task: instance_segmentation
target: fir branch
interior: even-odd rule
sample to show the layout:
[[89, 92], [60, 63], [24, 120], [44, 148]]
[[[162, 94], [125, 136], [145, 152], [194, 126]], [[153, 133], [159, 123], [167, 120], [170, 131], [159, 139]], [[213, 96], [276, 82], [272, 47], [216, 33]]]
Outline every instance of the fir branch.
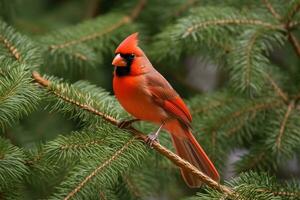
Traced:
[[[241, 194], [235, 198], [229, 198], [225, 196], [221, 193], [214, 191], [208, 188], [205, 193], [198, 193], [195, 197], [186, 199], [189, 200], [209, 200], [213, 199], [218, 200], [232, 199], [237, 200], [261, 200], [288, 199], [299, 199], [293, 196], [280, 196], [282, 188], [283, 187], [290, 189], [290, 183], [281, 184], [276, 181], [274, 177], [264, 173], [246, 172], [248, 173], [243, 173], [227, 182], [228, 185], [233, 188]], [[297, 190], [299, 186], [297, 186], [286, 193], [297, 194], [298, 192]], [[277, 190], [278, 190], [278, 193], [272, 191]], [[286, 191], [282, 191], [282, 195]]]
[[216, 109], [217, 108], [225, 105], [233, 100], [233, 98], [230, 98], [222, 100], [214, 102], [213, 102], [209, 104], [204, 107], [197, 108], [193, 109], [193, 114], [204, 114], [213, 109]]
[[262, 0], [263, 2], [266, 6], [269, 11], [276, 19], [280, 20], [281, 18], [280, 14], [277, 13], [277, 12], [272, 5], [270, 1], [269, 3], [269, 0]]
[[244, 168], [245, 171], [248, 170], [252, 169], [260, 162], [265, 159], [266, 155], [267, 156], [265, 152], [260, 152], [259, 154], [252, 157], [254, 159], [250, 159], [252, 160], [248, 162], [250, 164], [248, 164], [246, 169]]
[[74, 56], [78, 58], [83, 61], [87, 61], [88, 60], [87, 56], [84, 55], [78, 52], [73, 54], [75, 55]]
[[134, 137], [128, 141], [122, 148], [117, 151], [107, 160], [100, 165], [88, 176], [81, 182], [80, 182], [78, 186], [67, 195], [64, 199], [64, 200], [68, 200], [71, 198], [84, 187], [86, 183], [102, 170], [104, 168], [107, 166], [116, 159], [134, 142], [136, 138]]
[[102, 36], [107, 34], [117, 29], [122, 26], [130, 23], [137, 18], [137, 17], [142, 10], [145, 5], [147, 0], [140, 0], [139, 2], [133, 10], [132, 12], [131, 10], [131, 15], [128, 15], [123, 17], [117, 22], [109, 27], [105, 30], [102, 30], [98, 32], [93, 33], [89, 35], [84, 36], [78, 39], [71, 40], [61, 44], [57, 44], [49, 46], [50, 49], [61, 49], [74, 45], [95, 39]]
[[277, 84], [270, 75], [266, 73], [266, 77], [269, 81], [274, 89], [274, 90], [278, 96], [282, 98], [282, 100], [286, 103], [288, 103], [289, 99], [287, 94], [284, 92], [283, 91]]
[[292, 6], [286, 16], [287, 21], [290, 22], [292, 19], [297, 13], [300, 9], [300, 2], [297, 0], [292, 4]]
[[277, 149], [280, 149], [281, 147], [281, 140], [286, 128], [286, 125], [291, 113], [293, 108], [294, 108], [295, 104], [293, 100], [288, 106], [287, 110], [285, 114], [281, 124], [280, 127], [279, 133], [276, 140], [276, 145]]
[[286, 16], [286, 20], [287, 19], [285, 24], [285, 28], [287, 31], [288, 40], [289, 40], [297, 55], [300, 57], [300, 44], [298, 40], [295, 36], [291, 31], [291, 29], [294, 25], [295, 27], [295, 22], [292, 22], [292, 20], [295, 14], [299, 11], [300, 7], [300, 3], [298, 0], [298, 2], [296, 1], [292, 6]]
[[4, 130], [6, 126], [11, 126], [13, 123], [21, 118], [25, 115], [27, 115], [35, 109], [38, 103], [40, 98], [40, 94], [33, 84], [31, 83], [32, 79], [30, 77], [30, 73], [27, 66], [23, 64], [19, 64], [15, 63], [11, 64], [10, 62], [0, 62], [2, 66], [5, 71], [4, 76], [0, 76], [0, 114], [0, 129]]
[[[14, 28], [9, 26], [4, 22], [0, 20], [0, 44], [0, 53], [6, 60], [15, 62], [16, 61], [23, 64], [27, 64], [29, 68], [34, 68], [38, 67], [41, 63], [41, 49], [35, 43], [25, 36], [17, 32]], [[1, 48], [2, 46], [5, 48]]]
[[300, 44], [298, 40], [294, 34], [290, 32], [288, 32], [288, 39], [292, 45], [292, 47], [293, 47], [295, 51], [299, 58], [300, 56]]
[[300, 196], [300, 192], [296, 192], [280, 191], [275, 191], [267, 189], [259, 189], [256, 191], [263, 192], [271, 193], [275, 196], [291, 197], [298, 197]]
[[265, 85], [266, 79], [265, 75], [270, 67], [270, 62], [266, 55], [272, 50], [274, 45], [282, 45], [284, 42], [284, 35], [275, 31], [271, 31], [267, 29], [257, 29], [251, 30], [251, 29], [246, 31], [241, 35], [240, 39], [237, 44], [235, 49], [229, 55], [229, 60], [230, 64], [228, 65], [230, 72], [230, 80], [234, 89], [242, 92], [246, 92], [252, 96], [258, 93], [262, 92]]
[[14, 46], [13, 45], [13, 44], [9, 42], [9, 40], [2, 35], [0, 35], [0, 42], [4, 42], [3, 43], [5, 46], [16, 60], [20, 61], [21, 57], [20, 59], [20, 54], [16, 47]]
[[1, 193], [2, 189], [6, 189], [11, 187], [15, 187], [16, 183], [18, 183], [22, 181], [24, 177], [28, 174], [28, 169], [25, 165], [25, 156], [23, 150], [17, 147], [12, 145], [9, 141], [0, 137], [0, 191]]
[[249, 124], [251, 119], [255, 119], [254, 118], [257, 112], [261, 112], [267, 110], [273, 109], [278, 106], [283, 104], [282, 103], [282, 102], [278, 100], [272, 100], [274, 101], [266, 102], [255, 102], [255, 103], [248, 106], [242, 105], [244, 106], [235, 111], [228, 114], [223, 115], [219, 118], [215, 119], [213, 123], [207, 127], [203, 127], [202, 131], [211, 133], [211, 143], [213, 151], [215, 151], [217, 147], [216, 142], [217, 144], [217, 136], [218, 131], [221, 131], [221, 128], [226, 125], [234, 122], [237, 122], [237, 119], [245, 118], [247, 118], [242, 121], [239, 121], [239, 123], [234, 125], [233, 127], [228, 130], [223, 131], [227, 134], [225, 134], [226, 138], [231, 138], [232, 135], [240, 130], [248, 124]]
[[141, 192], [139, 191], [139, 187], [138, 189], [132, 181], [131, 181], [129, 177], [125, 175], [126, 176], [122, 176], [122, 178], [125, 182], [129, 189], [132, 194], [133, 192], [133, 195], [137, 198], [141, 198], [142, 196]]
[[[200, 171], [195, 167], [188, 162], [184, 160], [174, 153], [164, 147], [155, 141], [152, 146], [158, 152], [166, 157], [179, 167], [188, 171], [192, 173], [200, 179], [209, 186], [230, 196], [234, 194], [232, 189], [220, 184], [209, 177]], [[100, 116], [108, 122], [116, 126], [118, 125], [118, 121], [114, 118], [106, 115], [99, 111], [93, 108], [88, 105], [77, 103], [71, 99], [63, 98], [68, 102], [72, 103], [89, 112], [96, 115]], [[40, 76], [40, 74], [34, 71], [32, 75], [36, 82], [42, 86], [48, 88], [51, 84], [49, 80], [47, 80]], [[147, 139], [147, 136], [133, 127], [127, 127], [126, 129], [135, 135], [134, 139], [135, 138], [139, 139], [146, 143]], [[83, 185], [79, 185], [75, 190], [67, 196], [69, 198], [73, 196], [73, 192], [78, 192], [82, 187], [90, 178], [87, 177], [83, 183]], [[92, 176], [96, 175], [93, 172]], [[99, 170], [100, 168], [102, 166], [99, 166]], [[96, 173], [98, 171], [93, 171]]]
[[102, 200], [107, 200], [107, 199], [104, 192], [100, 192], [99, 195], [101, 199]]
[[211, 129], [212, 131], [216, 131], [220, 128], [225, 124], [232, 120], [234, 120], [243, 115], [250, 113], [254, 113], [256, 112], [274, 108], [275, 107], [281, 105], [281, 102], [277, 100], [273, 100], [275, 101], [267, 102], [257, 103], [252, 105], [248, 107], [244, 107], [240, 110], [233, 112], [228, 115], [222, 117], [216, 121], [215, 126], [214, 125]]
[[251, 79], [251, 68], [253, 67], [252, 64], [251, 58], [252, 56], [252, 52], [254, 51], [254, 47], [257, 39], [259, 38], [262, 33], [263, 32], [258, 31], [254, 33], [249, 40], [248, 44], [246, 48], [246, 62], [245, 66], [246, 70], [245, 74], [246, 78], [246, 86], [249, 87], [252, 77]]
[[296, 27], [300, 25], [300, 21], [291, 21], [288, 25], [287, 29], [290, 30], [294, 30], [292, 29], [298, 28]]
[[187, 28], [185, 33], [184, 33], [182, 37], [186, 37], [198, 29], [204, 28], [210, 26], [216, 26], [235, 25], [254, 25], [259, 26], [270, 29], [282, 29], [284, 28], [280, 25], [276, 25], [266, 22], [256, 19], [220, 19], [216, 20], [210, 20], [199, 23]]

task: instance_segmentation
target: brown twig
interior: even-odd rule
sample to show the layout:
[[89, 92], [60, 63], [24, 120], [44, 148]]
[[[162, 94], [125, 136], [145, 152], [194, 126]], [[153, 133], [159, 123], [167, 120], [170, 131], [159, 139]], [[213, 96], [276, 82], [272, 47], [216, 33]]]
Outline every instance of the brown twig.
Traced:
[[129, 191], [137, 198], [141, 198], [142, 196], [142, 195], [138, 188], [136, 187], [134, 183], [132, 183], [132, 182], [128, 176], [122, 176], [123, 179], [128, 187]]
[[[204, 183], [205, 183], [210, 187], [215, 189], [229, 196], [235, 195], [232, 189], [226, 186], [222, 185], [215, 181], [199, 170], [194, 166], [174, 153], [155, 141], [154, 140], [152, 147], [158, 152], [167, 158], [179, 167], [188, 171], [196, 176]], [[118, 125], [118, 121], [114, 118], [103, 113], [86, 104], [82, 104], [72, 99], [63, 96], [57, 92], [52, 90], [50, 81], [41, 77], [38, 72], [33, 72], [32, 75], [33, 79], [42, 86], [46, 88], [53, 93], [58, 97], [62, 99], [68, 103], [74, 104], [82, 109], [99, 116], [108, 122], [116, 126]], [[138, 130], [130, 126], [125, 129], [130, 131], [135, 137], [146, 143], [147, 139], [146, 135]], [[85, 183], [91, 178], [100, 170], [101, 166], [99, 166], [95, 171], [82, 182], [80, 184], [77, 188], [75, 188], [71, 195], [71, 196], [82, 188]]]
[[258, 30], [254, 32], [254, 33], [251, 37], [249, 41], [247, 46], [246, 47], [246, 67], [245, 71], [246, 75], [246, 84], [248, 88], [249, 86], [252, 78], [251, 69], [253, 66], [251, 60], [253, 50], [255, 46], [255, 44], [257, 40], [262, 33], [259, 28]]
[[2, 42], [12, 55], [17, 61], [19, 61], [21, 57], [20, 58], [20, 54], [16, 47], [11, 44], [4, 36], [0, 35], [0, 42]]
[[266, 74], [266, 77], [269, 81], [274, 89], [278, 96], [282, 98], [282, 100], [286, 103], [288, 103], [289, 99], [286, 93], [283, 92], [283, 91], [276, 83], [269, 74]]
[[299, 11], [300, 7], [300, 2], [299, 2], [295, 4], [295, 5], [290, 11], [287, 15], [287, 20], [285, 24], [285, 29], [287, 30], [287, 34], [289, 42], [290, 42], [294, 49], [297, 55], [300, 57], [300, 45], [298, 40], [295, 35], [291, 32], [293, 27], [297, 25], [296, 23], [292, 21], [293, 16]]
[[194, 110], [193, 113], [194, 114], [204, 114], [210, 111], [211, 110], [215, 109], [224, 105], [227, 103], [230, 103], [233, 99], [231, 98], [227, 98], [229, 99], [225, 99], [214, 102], [210, 102], [204, 106], [199, 108], [195, 108], [191, 109]]
[[285, 28], [281, 25], [275, 25], [270, 23], [255, 19], [222, 19], [218, 20], [210, 20], [201, 22], [190, 27], [186, 29], [185, 34], [184, 32], [183, 37], [185, 37], [187, 36], [197, 29], [209, 26], [224, 25], [255, 25], [265, 27], [271, 29], [281, 29]]
[[276, 140], [276, 145], [277, 149], [280, 149], [281, 145], [281, 143], [282, 137], [285, 131], [287, 122], [289, 118], [293, 108], [294, 108], [295, 104], [295, 102], [293, 101], [291, 101], [284, 116], [283, 120], [280, 126], [280, 130]]
[[263, 0], [264, 3], [269, 11], [276, 19], [280, 20], [281, 18], [281, 17], [276, 11], [272, 5], [269, 1], [270, 0]]
[[288, 30], [292, 30], [296, 28], [296, 27], [300, 25], [300, 21], [291, 21], [288, 25]]
[[[211, 141], [212, 139], [212, 145], [213, 147], [216, 146], [217, 135], [217, 131], [226, 123], [237, 118], [242, 115], [249, 113], [254, 113], [262, 110], [266, 110], [274, 107], [280, 105], [281, 102], [277, 100], [278, 101], [274, 101], [266, 103], [265, 102], [258, 104], [253, 105], [250, 107], [244, 108], [244, 109], [233, 112], [228, 115], [224, 116], [217, 120], [217, 122], [212, 126], [214, 127], [210, 128], [212, 136]], [[201, 130], [204, 131], [206, 131], [206, 129]], [[233, 130], [228, 130], [231, 131]], [[229, 136], [228, 134], [227, 136]], [[214, 147], [213, 149], [215, 149]]]
[[255, 104], [237, 111], [233, 112], [228, 115], [221, 117], [211, 129], [212, 131], [216, 131], [226, 123], [230, 121], [231, 120], [235, 120], [236, 118], [248, 113], [251, 113], [269, 109], [277, 106], [281, 104], [281, 102], [277, 100], [273, 100], [275, 101], [268, 102], [264, 102]]
[[298, 40], [295, 35], [290, 32], [288, 32], [288, 39], [292, 45], [295, 51], [298, 56], [299, 58], [300, 56], [300, 44]]
[[275, 196], [279, 196], [294, 197], [298, 197], [300, 196], [300, 192], [294, 192], [278, 191], [274, 191], [266, 189], [261, 189], [256, 191], [263, 192], [267, 192], [271, 193]]
[[134, 19], [135, 20], [145, 5], [146, 4], [146, 0], [140, 0], [136, 7], [133, 10], [129, 16], [128, 15], [123, 17], [116, 23], [107, 28], [107, 29], [99, 31], [99, 32], [92, 33], [92, 34], [81, 37], [81, 38], [68, 41], [61, 44], [52, 45], [48, 48], [53, 49], [60, 49], [64, 48], [84, 42], [100, 37], [113, 31], [124, 25], [131, 23]]
[[85, 178], [84, 180], [80, 182], [78, 186], [71, 191], [64, 199], [64, 200], [68, 200], [70, 199], [84, 187], [87, 183], [101, 171], [106, 167], [113, 161], [116, 160], [129, 146], [137, 139], [134, 137], [128, 141], [125, 145], [113, 154], [113, 156], [112, 156], [104, 162], [99, 165], [93, 172], [86, 177]]

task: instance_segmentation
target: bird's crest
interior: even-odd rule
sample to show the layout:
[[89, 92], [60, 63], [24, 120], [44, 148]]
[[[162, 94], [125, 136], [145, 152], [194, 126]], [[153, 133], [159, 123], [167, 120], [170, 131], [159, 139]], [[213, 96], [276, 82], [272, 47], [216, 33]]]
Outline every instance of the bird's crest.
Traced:
[[142, 55], [143, 53], [143, 52], [138, 46], [138, 32], [137, 32], [130, 35], [120, 43], [120, 44], [117, 48], [115, 52], [115, 53], [130, 54], [134, 54], [138, 56]]

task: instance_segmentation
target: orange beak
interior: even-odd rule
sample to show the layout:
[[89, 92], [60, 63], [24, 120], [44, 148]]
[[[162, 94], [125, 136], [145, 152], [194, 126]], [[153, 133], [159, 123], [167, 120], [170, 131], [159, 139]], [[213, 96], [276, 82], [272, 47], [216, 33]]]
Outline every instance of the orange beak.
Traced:
[[117, 54], [113, 60], [112, 65], [120, 67], [124, 67], [128, 65], [127, 64], [124, 60], [120, 55], [121, 54]]

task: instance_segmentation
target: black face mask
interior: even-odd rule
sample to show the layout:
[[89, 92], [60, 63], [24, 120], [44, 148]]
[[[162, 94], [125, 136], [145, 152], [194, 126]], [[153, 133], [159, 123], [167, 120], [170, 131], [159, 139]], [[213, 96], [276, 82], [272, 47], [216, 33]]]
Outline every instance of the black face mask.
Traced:
[[133, 63], [134, 55], [132, 54], [120, 54], [120, 55], [124, 60], [126, 62], [126, 66], [125, 67], [121, 66], [123, 67], [118, 67], [117, 65], [116, 69], [116, 75], [120, 77], [128, 75], [130, 73], [131, 67], [132, 61]]

